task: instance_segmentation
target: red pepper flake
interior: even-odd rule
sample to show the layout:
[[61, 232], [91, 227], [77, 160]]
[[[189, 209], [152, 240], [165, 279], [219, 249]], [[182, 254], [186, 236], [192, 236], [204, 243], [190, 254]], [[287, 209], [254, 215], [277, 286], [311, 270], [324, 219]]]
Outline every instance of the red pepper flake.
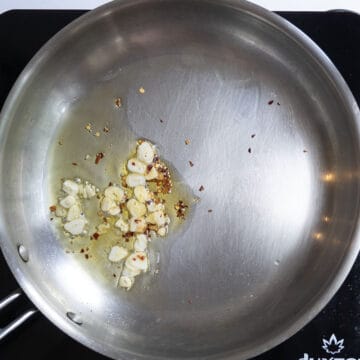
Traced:
[[193, 165], [195, 164], [191, 161], [189, 161], [190, 168], [191, 167], [195, 166]]
[[214, 210], [210, 209], [209, 208], [208, 213], [212, 213], [213, 211]]
[[136, 261], [136, 258], [131, 259], [134, 261]]
[[150, 164], [148, 165], [147, 166], [147, 171], [150, 172], [152, 170], [153, 166], [154, 165]]
[[252, 149], [250, 148], [248, 148], [248, 153], [251, 153], [252, 151]]
[[135, 162], [130, 163], [134, 166], [135, 166]]
[[115, 101], [115, 106], [119, 108], [122, 106], [122, 100], [119, 96], [119, 98], [116, 98]]
[[185, 219], [186, 208], [187, 210], [188, 206], [181, 200], [179, 200], [174, 206], [175, 211], [176, 209], [176, 216], [181, 219]]
[[143, 255], [137, 255], [137, 259], [138, 258], [143, 261], [145, 258], [145, 256]]
[[92, 235], [95, 240], [97, 240], [99, 238], [100, 234], [96, 232]]
[[274, 100], [270, 100], [269, 102], [268, 100], [268, 105], [272, 105], [274, 102]]
[[87, 254], [85, 254], [85, 258], [88, 259], [89, 259], [89, 255]]
[[49, 209], [51, 212], [55, 212], [57, 208], [55, 205], [53, 205], [49, 207]]
[[104, 153], [101, 152], [96, 154], [95, 164], [97, 164], [101, 161], [100, 160], [104, 158]]
[[205, 189], [203, 185], [201, 185], [199, 189], [200, 192], [205, 190]]
[[253, 134], [252, 133], [251, 138], [253, 138], [257, 135], [255, 134]]
[[74, 166], [75, 166], [79, 165], [75, 162], [72, 162], [73, 167]]

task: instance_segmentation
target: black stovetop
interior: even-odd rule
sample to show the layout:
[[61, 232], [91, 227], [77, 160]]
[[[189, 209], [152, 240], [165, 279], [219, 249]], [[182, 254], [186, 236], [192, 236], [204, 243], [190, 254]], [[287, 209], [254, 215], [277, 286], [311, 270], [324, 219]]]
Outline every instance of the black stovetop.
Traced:
[[[323, 311], [303, 329], [284, 343], [256, 358], [256, 360], [290, 360], [307, 359], [305, 352], [309, 358], [360, 358], [360, 279], [358, 273], [360, 269], [360, 259], [359, 257], [347, 279], [336, 295]], [[0, 15], [0, 108], [12, 85], [21, 71], [37, 50], [54, 34], [68, 23], [82, 14], [85, 11], [58, 11], [48, 10], [32, 11], [11, 11]], [[342, 12], [312, 13], [288, 12], [278, 13], [300, 28], [314, 40], [325, 52], [335, 64], [348, 84], [359, 104], [360, 102], [360, 16], [354, 13]], [[100, 360], [106, 358], [84, 347], [70, 338], [58, 329], [43, 316], [39, 314], [0, 343], [0, 359], [5, 360], [21, 359], [25, 356], [32, 359], [43, 360], [74, 359]], [[18, 287], [0, 252], [0, 299]], [[25, 297], [0, 314], [0, 328], [30, 305]], [[324, 339], [328, 340], [333, 333], [339, 340], [344, 338], [343, 349], [336, 355], [327, 352], [322, 348]], [[329, 349], [336, 352], [336, 345]]]

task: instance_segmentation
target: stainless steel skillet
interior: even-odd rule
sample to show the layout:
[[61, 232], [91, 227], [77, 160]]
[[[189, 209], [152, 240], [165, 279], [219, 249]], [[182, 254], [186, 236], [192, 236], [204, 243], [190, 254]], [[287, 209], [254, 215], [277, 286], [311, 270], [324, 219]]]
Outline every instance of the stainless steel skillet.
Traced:
[[[3, 109], [1, 123], [1, 246], [12, 270], [24, 289], [39, 308], [62, 329], [88, 346], [115, 358], [246, 358], [267, 349], [294, 333], [321, 309], [340, 285], [356, 257], [358, 249], [358, 109], [344, 82], [325, 56], [303, 35], [278, 17], [252, 5], [236, 2], [147, 2], [114, 2], [83, 17], [61, 33], [40, 52], [24, 71]], [[113, 123], [112, 140], [119, 154], [126, 153], [134, 136], [152, 138], [196, 194], [200, 184], [206, 188], [185, 232], [169, 238], [161, 247], [161, 272], [146, 291], [141, 284], [127, 295], [99, 278], [75, 257], [67, 254], [47, 216], [52, 180], [57, 174], [66, 173], [65, 158], [107, 146], [102, 138], [96, 145], [78, 134], [89, 117], [99, 126], [106, 121]], [[53, 147], [62, 132], [78, 135], [67, 142], [65, 155], [54, 157]], [[21, 243], [28, 249], [29, 261], [24, 264], [17, 254], [17, 248]], [[113, 98], [120, 95], [126, 100], [121, 114], [112, 105]], [[72, 323], [66, 315], [69, 311], [81, 318], [82, 326]], [[82, 164], [81, 175], [93, 175], [93, 169]], [[143, 85], [147, 95], [139, 98], [136, 90]], [[191, 138], [191, 146], [184, 147], [184, 138]], [[194, 161], [195, 168], [189, 169], [188, 160]]]

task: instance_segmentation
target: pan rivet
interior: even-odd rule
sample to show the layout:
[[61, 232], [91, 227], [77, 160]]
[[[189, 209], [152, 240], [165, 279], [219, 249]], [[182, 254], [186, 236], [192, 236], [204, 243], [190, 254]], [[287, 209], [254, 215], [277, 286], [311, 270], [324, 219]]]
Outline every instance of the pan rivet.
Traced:
[[18, 252], [20, 257], [24, 262], [28, 262], [29, 258], [29, 254], [27, 248], [23, 245], [19, 245], [18, 248]]
[[71, 321], [78, 325], [82, 325], [83, 324], [82, 320], [80, 316], [72, 312], [67, 312], [66, 315]]

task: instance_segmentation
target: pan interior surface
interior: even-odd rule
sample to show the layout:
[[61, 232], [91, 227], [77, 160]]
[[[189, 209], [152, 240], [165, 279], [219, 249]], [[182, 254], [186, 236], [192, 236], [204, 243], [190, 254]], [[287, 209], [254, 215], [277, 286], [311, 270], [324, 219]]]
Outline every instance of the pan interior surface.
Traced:
[[[286, 31], [286, 23], [258, 8], [241, 2], [181, 1], [120, 1], [105, 6], [87, 15], [66, 29], [42, 49], [21, 75], [3, 110], [0, 135], [1, 145], [1, 239], [2, 249], [15, 275], [37, 306], [62, 329], [86, 345], [111, 357], [126, 359], [221, 359], [246, 359], [286, 339], [318, 313], [344, 280], [358, 251], [359, 158], [358, 111], [350, 93], [336, 71], [324, 56], [296, 30]], [[116, 288], [111, 275], [100, 271], [101, 266], [76, 254], [66, 254], [64, 240], [49, 219], [49, 207], [57, 199], [53, 189], [60, 186], [60, 177], [81, 176], [103, 187], [117, 176], [118, 166], [126, 157], [138, 138], [146, 138], [158, 145], [161, 155], [171, 164], [199, 201], [181, 230], [154, 244], [160, 258], [160, 270], [156, 277], [145, 275], [129, 293]], [[96, 138], [83, 129], [88, 122], [99, 130], [108, 124], [111, 131]], [[99, 166], [83, 158], [104, 150], [106, 156]], [[29, 249], [29, 261], [25, 263], [16, 255], [19, 243]], [[69, 321], [69, 312], [81, 318], [82, 326]], [[113, 105], [118, 96], [124, 101], [121, 109]]]

